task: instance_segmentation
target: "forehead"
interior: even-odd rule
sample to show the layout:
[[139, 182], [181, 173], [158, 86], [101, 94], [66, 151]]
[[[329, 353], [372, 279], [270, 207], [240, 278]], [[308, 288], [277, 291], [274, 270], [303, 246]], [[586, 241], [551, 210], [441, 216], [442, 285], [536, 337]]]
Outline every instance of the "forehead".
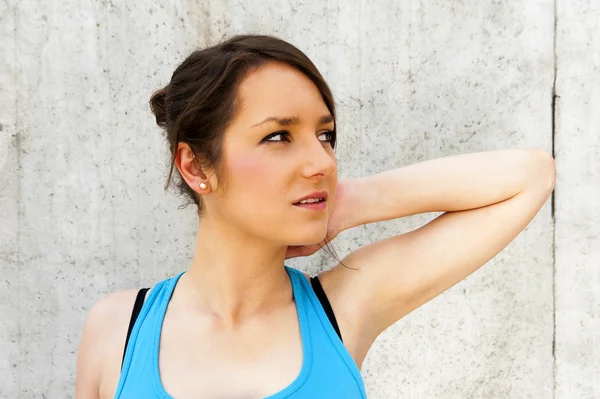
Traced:
[[270, 116], [287, 117], [296, 116], [302, 119], [317, 119], [330, 113], [318, 89], [311, 79], [298, 70], [284, 63], [276, 62], [270, 62], [251, 72], [241, 83], [238, 90], [238, 98], [240, 105], [238, 120], [243, 121], [255, 122]]

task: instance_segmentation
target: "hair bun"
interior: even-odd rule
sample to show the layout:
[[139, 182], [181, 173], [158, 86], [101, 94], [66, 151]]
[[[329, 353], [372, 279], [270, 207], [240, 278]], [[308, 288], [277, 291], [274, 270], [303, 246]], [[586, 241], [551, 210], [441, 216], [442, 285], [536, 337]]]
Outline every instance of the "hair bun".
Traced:
[[156, 122], [160, 127], [165, 128], [167, 124], [166, 105], [167, 88], [166, 87], [155, 92], [151, 97], [150, 102], [149, 101], [151, 110], [155, 116]]

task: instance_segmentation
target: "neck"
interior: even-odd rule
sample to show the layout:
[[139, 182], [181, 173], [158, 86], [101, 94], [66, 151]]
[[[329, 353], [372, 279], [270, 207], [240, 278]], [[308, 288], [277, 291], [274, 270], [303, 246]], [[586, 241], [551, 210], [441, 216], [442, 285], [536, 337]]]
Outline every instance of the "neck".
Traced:
[[189, 292], [195, 308], [199, 306], [202, 311], [211, 314], [222, 326], [231, 327], [239, 324], [249, 317], [263, 312], [267, 312], [292, 300], [291, 284], [284, 266], [286, 246], [277, 245], [246, 233], [225, 223], [215, 223], [209, 218], [203, 219], [196, 238], [195, 254], [189, 271], [182, 276], [185, 280], [183, 289]]

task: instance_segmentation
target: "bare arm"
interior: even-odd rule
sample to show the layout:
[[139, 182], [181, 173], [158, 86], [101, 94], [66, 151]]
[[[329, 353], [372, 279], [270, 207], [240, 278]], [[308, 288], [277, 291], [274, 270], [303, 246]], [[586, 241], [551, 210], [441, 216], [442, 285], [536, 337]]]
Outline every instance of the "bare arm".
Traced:
[[76, 399], [87, 399], [110, 398], [114, 397], [120, 374], [121, 361], [124, 348], [128, 324], [137, 290], [123, 290], [106, 295], [92, 307], [87, 316], [84, 327], [78, 353], [76, 375]]
[[95, 399], [99, 398], [100, 377], [100, 373], [102, 365], [102, 358], [99, 349], [99, 341], [98, 331], [102, 328], [103, 312], [102, 307], [95, 306], [87, 315], [77, 356], [76, 379], [76, 399]]
[[339, 308], [343, 320], [357, 328], [361, 337], [368, 337], [362, 345], [370, 345], [379, 333], [408, 313], [462, 280], [491, 259], [515, 238], [530, 222], [551, 194], [555, 183], [555, 169], [552, 157], [540, 149], [514, 149], [462, 155], [431, 160], [367, 177], [343, 182], [343, 196], [340, 202], [340, 217], [343, 228], [420, 213], [439, 211], [445, 213], [416, 230], [364, 246], [343, 259], [343, 263], [359, 271], [353, 271], [337, 265], [327, 274], [334, 308]]
[[535, 185], [544, 185], [551, 190], [554, 186], [555, 172], [551, 157], [542, 150], [532, 149], [509, 149], [459, 155], [435, 159], [380, 173], [376, 175], [343, 181], [343, 188], [352, 201], [345, 209], [343, 230], [349, 228], [368, 223], [398, 218], [428, 212], [451, 212], [468, 210], [490, 205], [506, 200]]

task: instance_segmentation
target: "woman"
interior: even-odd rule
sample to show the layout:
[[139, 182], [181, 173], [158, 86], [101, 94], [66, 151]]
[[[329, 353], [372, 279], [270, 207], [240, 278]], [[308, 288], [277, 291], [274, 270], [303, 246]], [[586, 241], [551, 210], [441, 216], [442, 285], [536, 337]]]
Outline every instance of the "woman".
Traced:
[[[154, 94], [150, 102], [158, 124], [166, 130], [172, 156], [170, 179], [176, 168], [179, 189], [197, 205], [201, 222], [190, 270], [155, 285], [149, 292], [132, 290], [113, 293], [96, 303], [87, 318], [77, 359], [77, 398], [365, 398], [365, 392], [359, 369], [374, 339], [390, 325], [474, 272], [499, 252], [526, 227], [551, 194], [556, 180], [553, 158], [539, 149], [518, 149], [462, 155], [428, 161], [371, 176], [338, 182], [335, 154], [336, 124], [332, 93], [313, 64], [301, 51], [279, 39], [263, 36], [239, 36], [218, 45], [191, 54], [175, 71], [168, 85]], [[419, 229], [364, 246], [314, 278], [284, 265], [285, 258], [312, 254], [346, 228], [420, 213], [446, 212]]]

